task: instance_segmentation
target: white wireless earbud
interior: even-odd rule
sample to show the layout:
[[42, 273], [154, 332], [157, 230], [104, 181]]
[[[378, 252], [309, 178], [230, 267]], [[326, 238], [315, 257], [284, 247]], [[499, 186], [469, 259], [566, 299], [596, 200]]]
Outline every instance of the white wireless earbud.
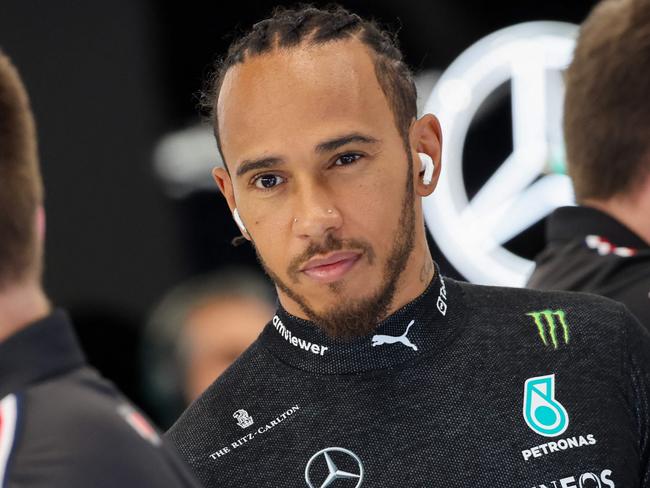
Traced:
[[237, 208], [235, 208], [232, 213], [234, 221], [235, 221], [241, 232], [245, 237], [249, 237], [248, 231], [247, 230], [244, 224], [239, 215]]
[[422, 180], [425, 185], [429, 185], [431, 183], [435, 166], [432, 159], [428, 154], [420, 152], [418, 153], [421, 163], [421, 171], [424, 171], [424, 176], [423, 174]]

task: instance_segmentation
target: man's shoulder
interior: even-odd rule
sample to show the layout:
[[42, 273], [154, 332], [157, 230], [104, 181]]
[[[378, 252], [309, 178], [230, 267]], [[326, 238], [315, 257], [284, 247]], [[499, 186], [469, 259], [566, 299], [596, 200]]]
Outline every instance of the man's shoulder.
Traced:
[[91, 368], [84, 367], [33, 386], [20, 393], [25, 424], [24, 432], [28, 439], [40, 432], [41, 438], [60, 445], [61, 449], [82, 454], [87, 453], [89, 448], [94, 449], [99, 438], [105, 447], [113, 444], [127, 446], [138, 440], [158, 446], [160, 440], [155, 430], [144, 417], [119, 392], [111, 383], [105, 380]]
[[34, 483], [25, 486], [87, 486], [107, 487], [125, 483], [134, 486], [192, 486], [192, 482], [171, 447], [166, 445], [150, 422], [108, 382], [104, 380], [91, 368], [82, 367], [38, 383], [11, 395], [16, 401], [16, 432], [10, 470], [17, 478], [28, 474]]
[[[628, 230], [619, 230], [612, 238], [591, 233], [579, 232], [571, 232], [571, 238], [551, 238], [543, 249], [537, 256], [535, 269], [528, 282], [528, 286], [538, 289], [555, 289], [593, 292], [618, 299], [612, 291], [618, 288], [625, 288], [640, 283], [647, 284], [650, 273], [650, 249], [637, 237]], [[612, 220], [613, 224], [623, 229], [622, 225]], [[619, 237], [622, 232], [626, 237]]]
[[589, 293], [560, 291], [544, 291], [520, 288], [499, 287], [460, 283], [460, 287], [463, 291], [470, 321], [475, 325], [483, 324], [485, 329], [497, 334], [530, 336], [531, 332], [546, 345], [556, 349], [563, 343], [573, 341], [587, 345], [621, 343], [626, 335], [640, 333], [640, 326], [624, 305], [611, 299]]
[[501, 309], [506, 309], [515, 304], [527, 304], [531, 306], [553, 303], [568, 305], [580, 305], [593, 306], [610, 310], [613, 308], [619, 311], [624, 308], [621, 304], [611, 299], [591, 293], [576, 291], [550, 290], [543, 290], [527, 288], [486, 285], [475, 284], [461, 281], [456, 281], [467, 298], [471, 301], [470, 305], [488, 304]]

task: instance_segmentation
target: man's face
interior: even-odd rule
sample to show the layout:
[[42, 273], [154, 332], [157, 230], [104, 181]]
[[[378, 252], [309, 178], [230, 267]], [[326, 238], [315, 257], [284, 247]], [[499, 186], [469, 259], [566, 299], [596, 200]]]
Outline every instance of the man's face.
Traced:
[[350, 40], [276, 51], [252, 58], [232, 68], [225, 77], [217, 108], [222, 148], [230, 174], [217, 170], [216, 177], [231, 207], [237, 208], [263, 264], [276, 283], [282, 303], [290, 313], [321, 322], [338, 319], [345, 309], [364, 315], [379, 299], [389, 302], [384, 308], [375, 306], [367, 320], [377, 320], [387, 310], [399, 275], [408, 267], [414, 240], [416, 216], [412, 174], [412, 161], [394, 121], [393, 114], [376, 78], [372, 57], [359, 41]]
[[258, 337], [265, 324], [273, 317], [273, 308], [264, 301], [245, 296], [232, 295], [214, 298], [197, 306], [189, 313], [183, 326], [183, 335], [187, 343], [188, 355], [185, 373], [184, 392], [187, 405], [199, 397], [235, 360]]

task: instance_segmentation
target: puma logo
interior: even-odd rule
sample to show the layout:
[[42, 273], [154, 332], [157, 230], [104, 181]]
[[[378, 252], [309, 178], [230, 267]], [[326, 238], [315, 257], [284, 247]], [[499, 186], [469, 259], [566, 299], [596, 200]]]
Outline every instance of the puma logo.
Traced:
[[408, 325], [405, 332], [400, 336], [376, 335], [372, 337], [372, 346], [374, 347], [379, 345], [388, 344], [393, 344], [398, 342], [416, 351], [418, 350], [417, 346], [410, 341], [407, 337], [409, 330], [414, 323], [413, 319]]

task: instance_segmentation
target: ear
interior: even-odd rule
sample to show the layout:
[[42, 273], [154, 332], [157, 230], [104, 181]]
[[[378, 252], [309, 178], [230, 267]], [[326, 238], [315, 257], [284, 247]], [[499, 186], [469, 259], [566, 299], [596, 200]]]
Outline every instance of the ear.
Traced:
[[[417, 175], [416, 182], [416, 190], [418, 194], [423, 197], [430, 195], [436, 187], [440, 175], [441, 167], [442, 141], [442, 133], [439, 121], [433, 114], [426, 114], [412, 124], [410, 135], [410, 142], [413, 161], [415, 166], [413, 172]], [[425, 185], [422, 180], [421, 162], [417, 153], [427, 153], [432, 159], [435, 166], [431, 183]]]
[[231, 179], [229, 173], [223, 168], [219, 167], [215, 167], [212, 172], [213, 177], [226, 200], [234, 220], [242, 235], [247, 241], [252, 239], [240, 217], [236, 217], [235, 211], [236, 209], [236, 203]]
[[46, 215], [45, 210], [42, 204], [37, 207], [36, 211], [35, 222], [36, 230], [36, 234], [38, 241], [42, 243], [45, 239], [46, 229]]
[[226, 169], [219, 167], [215, 167], [212, 171], [212, 175], [222, 194], [225, 198], [232, 214], [236, 207], [236, 205], [232, 183], [230, 176]]

